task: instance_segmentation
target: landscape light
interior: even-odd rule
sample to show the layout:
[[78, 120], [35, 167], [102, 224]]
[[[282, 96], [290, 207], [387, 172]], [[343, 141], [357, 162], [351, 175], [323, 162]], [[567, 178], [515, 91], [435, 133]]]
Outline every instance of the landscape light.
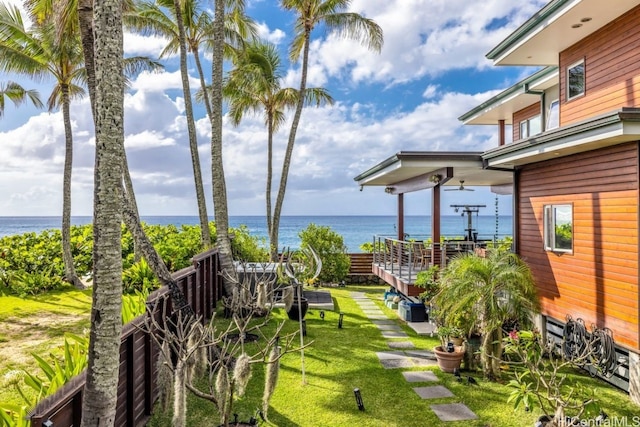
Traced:
[[341, 329], [343, 325], [343, 320], [344, 314], [341, 312], [339, 315], [338, 329], [339, 328]]
[[354, 391], [354, 393], [356, 401], [358, 408], [360, 411], [364, 411], [365, 410], [362, 398], [361, 393], [359, 388], [355, 388]]

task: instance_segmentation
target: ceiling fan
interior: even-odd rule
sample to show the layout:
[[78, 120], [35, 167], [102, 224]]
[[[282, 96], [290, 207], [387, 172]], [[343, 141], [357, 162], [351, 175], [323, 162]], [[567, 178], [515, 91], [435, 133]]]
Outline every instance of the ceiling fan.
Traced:
[[474, 189], [466, 188], [464, 186], [464, 180], [460, 180], [460, 186], [457, 188], [446, 188], [445, 191], [475, 191]]

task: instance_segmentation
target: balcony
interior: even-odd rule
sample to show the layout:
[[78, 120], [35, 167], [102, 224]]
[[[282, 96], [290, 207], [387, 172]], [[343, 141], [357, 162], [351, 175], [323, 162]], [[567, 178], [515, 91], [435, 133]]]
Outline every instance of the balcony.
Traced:
[[426, 270], [433, 265], [438, 265], [442, 268], [446, 266], [450, 259], [462, 253], [475, 252], [481, 254], [490, 241], [444, 240], [440, 243], [434, 243], [417, 240], [406, 241], [382, 236], [375, 236], [372, 270], [375, 274], [401, 293], [407, 296], [418, 296], [422, 290], [414, 284], [419, 272]]

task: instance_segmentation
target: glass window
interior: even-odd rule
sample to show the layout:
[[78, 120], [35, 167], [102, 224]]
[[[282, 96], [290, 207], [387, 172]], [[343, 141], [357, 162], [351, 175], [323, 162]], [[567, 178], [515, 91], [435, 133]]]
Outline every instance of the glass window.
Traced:
[[546, 251], [572, 253], [573, 248], [573, 232], [572, 209], [572, 205], [569, 204], [565, 205], [544, 205], [544, 248]]
[[553, 129], [559, 127], [559, 100], [555, 100], [550, 103], [546, 123], [546, 130]]
[[567, 99], [569, 100], [579, 96], [583, 95], [585, 91], [585, 69], [584, 60], [581, 61], [567, 68]]
[[523, 139], [528, 137], [529, 136], [528, 131], [528, 121], [526, 120], [521, 122], [520, 123], [520, 139]]
[[541, 120], [540, 115], [528, 119], [520, 122], [520, 139], [528, 138], [529, 137], [538, 134], [542, 131], [541, 126]]

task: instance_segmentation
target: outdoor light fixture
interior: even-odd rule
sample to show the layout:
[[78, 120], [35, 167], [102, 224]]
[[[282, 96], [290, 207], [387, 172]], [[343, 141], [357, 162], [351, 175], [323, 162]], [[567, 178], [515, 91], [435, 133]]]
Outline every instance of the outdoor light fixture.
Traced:
[[359, 191], [362, 192], [364, 187], [363, 185], [360, 185], [360, 187]]
[[48, 419], [41, 424], [45, 427], [53, 427], [54, 424], [53, 423], [50, 419]]
[[358, 408], [360, 411], [364, 411], [365, 410], [362, 398], [361, 393], [359, 388], [355, 388], [354, 391], [354, 393], [356, 401]]
[[344, 314], [341, 312], [339, 315], [338, 328], [341, 329], [342, 329], [343, 324], [343, 320]]
[[394, 191], [394, 188], [392, 187], [386, 187], [385, 189], [385, 193], [390, 194]]
[[324, 311], [320, 311], [320, 317], [323, 321], [325, 317], [325, 315]]

